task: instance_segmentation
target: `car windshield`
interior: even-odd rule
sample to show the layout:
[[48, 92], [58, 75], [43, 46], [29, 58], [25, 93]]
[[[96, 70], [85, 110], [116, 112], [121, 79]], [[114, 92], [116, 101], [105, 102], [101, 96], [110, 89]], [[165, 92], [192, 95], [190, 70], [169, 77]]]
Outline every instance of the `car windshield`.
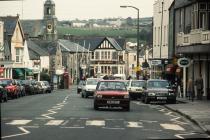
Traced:
[[99, 80], [93, 79], [88, 79], [87, 81], [87, 85], [97, 85], [98, 81]]
[[169, 87], [169, 85], [168, 81], [148, 81], [147, 86], [149, 88], [166, 88], [168, 85]]
[[132, 81], [131, 84], [132, 87], [144, 87], [145, 86], [145, 82], [143, 81]]
[[45, 81], [42, 82], [47, 86], [49, 86], [49, 82]]
[[98, 90], [102, 91], [107, 90], [115, 90], [126, 91], [126, 87], [124, 82], [110, 81], [101, 81], [98, 87]]

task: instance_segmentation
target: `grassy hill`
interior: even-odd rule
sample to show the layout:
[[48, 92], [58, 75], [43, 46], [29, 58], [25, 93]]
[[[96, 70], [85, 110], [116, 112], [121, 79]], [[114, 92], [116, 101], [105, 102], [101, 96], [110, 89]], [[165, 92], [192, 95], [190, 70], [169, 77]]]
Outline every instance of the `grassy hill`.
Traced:
[[[117, 37], [121, 37], [125, 38], [129, 41], [135, 42], [136, 40], [136, 29], [129, 28], [125, 29], [127, 28], [112, 29], [114, 28], [73, 28], [61, 26], [58, 26], [57, 29], [59, 38], [66, 34], [68, 34], [78, 36], [100, 36]], [[141, 42], [145, 42], [145, 40], [140, 38]]]

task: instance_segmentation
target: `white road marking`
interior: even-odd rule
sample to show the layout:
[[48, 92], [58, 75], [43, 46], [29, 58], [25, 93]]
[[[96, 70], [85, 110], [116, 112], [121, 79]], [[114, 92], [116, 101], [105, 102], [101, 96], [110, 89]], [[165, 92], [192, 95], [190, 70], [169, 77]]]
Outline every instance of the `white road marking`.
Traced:
[[92, 120], [90, 121], [86, 121], [86, 125], [89, 126], [105, 126], [105, 121], [101, 120]]
[[9, 138], [23, 135], [30, 134], [30, 131], [29, 131], [24, 128], [38, 128], [38, 126], [21, 126], [23, 127], [18, 127], [18, 129], [20, 129], [23, 133], [16, 134], [5, 136], [0, 137], [3, 139], [5, 138]]
[[101, 128], [105, 129], [118, 130], [125, 130], [125, 128], [121, 128], [117, 127], [115, 128], [107, 127], [103, 127]]
[[60, 125], [64, 125], [63, 126], [65, 125], [70, 121], [68, 120], [66, 121], [65, 122]]
[[63, 120], [51, 120], [49, 121], [44, 125], [46, 125], [57, 126], [63, 123], [65, 121]]
[[186, 133], [184, 134], [179, 134], [173, 135], [176, 137], [180, 139], [186, 139], [183, 137], [182, 136], [192, 135], [197, 133]]
[[86, 127], [60, 127], [60, 128], [73, 129], [81, 129]]
[[160, 124], [164, 129], [177, 130], [183, 131], [186, 130], [182, 127], [176, 124]]
[[143, 127], [141, 122], [125, 122], [127, 123], [126, 126], [130, 128], [142, 128]]
[[155, 121], [145, 120], [138, 120], [142, 122], [153, 123], [157, 122], [159, 121]]
[[25, 125], [33, 120], [13, 120], [12, 122], [8, 123], [5, 124], [14, 125]]

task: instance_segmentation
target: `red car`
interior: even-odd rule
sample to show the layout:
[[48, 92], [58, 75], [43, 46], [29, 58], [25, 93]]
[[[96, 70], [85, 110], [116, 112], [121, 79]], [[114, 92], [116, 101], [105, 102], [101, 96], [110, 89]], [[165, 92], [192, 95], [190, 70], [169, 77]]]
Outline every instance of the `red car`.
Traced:
[[2, 86], [3, 84], [7, 92], [8, 96], [8, 97], [13, 98], [18, 98], [20, 94], [20, 91], [19, 86], [18, 86], [16, 81], [12, 79], [2, 79], [4, 78], [0, 79], [0, 80], [2, 84]]
[[130, 110], [130, 101], [129, 92], [128, 92], [126, 87], [125, 82], [116, 80], [101, 80], [103, 81], [99, 81], [97, 85], [96, 90], [94, 94], [94, 109], [97, 110], [98, 110], [99, 107], [120, 107], [128, 111]]

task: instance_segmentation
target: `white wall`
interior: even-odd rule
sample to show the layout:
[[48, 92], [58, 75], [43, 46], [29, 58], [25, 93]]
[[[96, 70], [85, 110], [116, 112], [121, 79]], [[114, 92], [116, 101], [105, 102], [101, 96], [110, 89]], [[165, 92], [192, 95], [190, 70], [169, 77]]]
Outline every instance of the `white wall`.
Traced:
[[[168, 9], [173, 1], [174, 0], [156, 0], [153, 6], [153, 58], [163, 58], [168, 58], [168, 33], [169, 13]], [[162, 23], [162, 44], [161, 41], [161, 21]], [[162, 14], [162, 2], [164, 2], [163, 7], [163, 17]], [[161, 46], [161, 57], [160, 56], [160, 44]]]
[[49, 56], [41, 56], [40, 58], [41, 62], [41, 71], [42, 69], [42, 68], [49, 69]]

